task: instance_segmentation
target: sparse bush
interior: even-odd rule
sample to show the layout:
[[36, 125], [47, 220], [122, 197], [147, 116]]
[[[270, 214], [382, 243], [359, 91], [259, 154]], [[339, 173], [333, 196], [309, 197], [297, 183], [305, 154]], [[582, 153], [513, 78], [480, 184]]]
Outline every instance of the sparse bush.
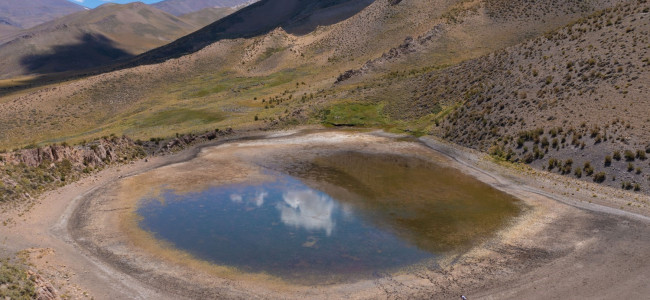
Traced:
[[629, 164], [628, 162], [627, 171], [630, 172], [634, 170], [634, 165], [630, 162]]
[[625, 150], [624, 155], [626, 161], [634, 161], [636, 156], [635, 157], [635, 153], [629, 150]]
[[640, 191], [641, 187], [640, 184], [636, 183], [634, 185], [634, 191]]
[[612, 157], [608, 155], [608, 156], [605, 157], [605, 166], [611, 166], [612, 161]]
[[549, 146], [549, 142], [547, 137], [543, 137], [541, 141], [541, 144], [542, 148], [545, 148]]
[[574, 173], [577, 178], [581, 178], [582, 176], [582, 169], [578, 167], [577, 169], [576, 167]]
[[572, 165], [573, 163], [572, 159], [568, 159], [564, 164], [562, 168], [562, 174], [570, 174], [572, 169]]
[[534, 161], [534, 157], [533, 154], [529, 153], [527, 154], [523, 157], [523, 159], [524, 163], [529, 164], [533, 162]]
[[621, 155], [620, 151], [616, 150], [618, 151], [614, 151], [613, 156], [614, 159], [618, 161], [622, 160], [621, 159]]
[[524, 139], [521, 137], [520, 136], [517, 140], [517, 147], [519, 148], [523, 147], [524, 143]]
[[640, 150], [639, 149], [636, 153], [636, 158], [642, 160], [646, 160], [647, 158], [646, 153], [644, 151]]
[[545, 79], [545, 83], [546, 85], [550, 85], [553, 81], [553, 76], [547, 76]]
[[585, 172], [587, 176], [591, 176], [594, 172], [594, 169], [589, 162], [585, 162], [583, 169]]
[[36, 299], [36, 290], [33, 281], [28, 276], [25, 270], [13, 265], [6, 261], [2, 261], [0, 265], [0, 298], [5, 299]]
[[593, 180], [594, 182], [601, 183], [605, 181], [606, 180], [606, 176], [605, 172], [599, 172], [594, 175]]
[[632, 187], [631, 183], [626, 181], [622, 181], [624, 182], [621, 182], [621, 188], [627, 190], [631, 189]]

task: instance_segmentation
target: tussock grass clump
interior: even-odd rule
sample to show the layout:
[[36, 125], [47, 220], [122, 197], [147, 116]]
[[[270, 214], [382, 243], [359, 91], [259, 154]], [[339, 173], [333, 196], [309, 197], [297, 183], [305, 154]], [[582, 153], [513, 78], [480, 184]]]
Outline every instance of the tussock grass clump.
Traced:
[[29, 277], [26, 271], [20, 267], [16, 266], [5, 260], [5, 261], [0, 262], [0, 299], [26, 300], [36, 299], [36, 292], [34, 283]]

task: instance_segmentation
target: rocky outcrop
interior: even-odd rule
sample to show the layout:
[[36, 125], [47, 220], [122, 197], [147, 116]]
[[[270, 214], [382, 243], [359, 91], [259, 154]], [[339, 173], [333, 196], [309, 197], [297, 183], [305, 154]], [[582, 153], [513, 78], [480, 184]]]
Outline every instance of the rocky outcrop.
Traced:
[[32, 199], [42, 192], [67, 184], [112, 164], [126, 163], [133, 160], [155, 155], [162, 155], [186, 148], [191, 145], [214, 140], [233, 133], [232, 128], [224, 130], [207, 131], [200, 134], [191, 133], [167, 139], [155, 138], [145, 142], [139, 140], [135, 141], [125, 136], [121, 137], [112, 136], [96, 140], [82, 145], [70, 146], [66, 144], [59, 144], [42, 147], [33, 147], [8, 153], [0, 153], [0, 206], [4, 203], [14, 203], [22, 199]]
[[39, 300], [57, 300], [62, 299], [58, 295], [56, 289], [48, 281], [43, 278], [38, 274], [28, 269], [27, 273], [29, 277], [33, 282], [36, 290], [36, 295], [34, 299]]
[[210, 131], [203, 134], [198, 135], [194, 134], [190, 134], [179, 136], [170, 140], [162, 145], [155, 153], [159, 153], [163, 152], [172, 151], [179, 148], [184, 148], [188, 146], [199, 142], [210, 141], [226, 135], [232, 134], [233, 132], [232, 128], [229, 128], [225, 130], [220, 130]]
[[111, 162], [123, 159], [122, 154], [137, 152], [139, 147], [129, 137], [114, 137], [112, 138], [104, 138], [87, 144], [75, 146], [61, 145], [57, 144], [39, 148], [25, 149], [6, 154], [0, 154], [1, 160], [4, 164], [23, 164], [29, 167], [37, 167], [44, 163], [50, 164], [57, 163], [67, 160], [74, 165], [82, 165], [95, 167], [104, 165]]

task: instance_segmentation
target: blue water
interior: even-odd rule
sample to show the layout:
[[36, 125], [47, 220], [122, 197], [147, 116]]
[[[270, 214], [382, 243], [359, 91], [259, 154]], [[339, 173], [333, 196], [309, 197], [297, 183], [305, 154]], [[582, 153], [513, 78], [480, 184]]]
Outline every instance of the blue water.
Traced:
[[420, 262], [435, 257], [432, 253], [421, 249], [364, 219], [363, 214], [322, 192], [309, 187], [296, 178], [277, 173], [276, 181], [253, 185], [236, 185], [216, 187], [199, 192], [180, 195], [171, 190], [164, 191], [161, 199], [143, 199], [137, 212], [142, 218], [139, 225], [157, 238], [165, 241], [197, 258], [221, 265], [233, 266], [248, 272], [264, 272], [292, 280], [335, 280], [340, 277], [353, 276], [375, 276], [379, 273]]

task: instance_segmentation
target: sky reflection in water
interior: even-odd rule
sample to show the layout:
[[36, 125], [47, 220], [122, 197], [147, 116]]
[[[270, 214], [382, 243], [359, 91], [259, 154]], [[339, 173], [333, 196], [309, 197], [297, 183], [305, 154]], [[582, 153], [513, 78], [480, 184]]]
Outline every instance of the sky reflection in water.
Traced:
[[167, 190], [163, 195], [164, 201], [149, 199], [143, 200], [137, 212], [143, 217], [140, 226], [147, 231], [198, 258], [219, 264], [235, 266], [245, 271], [258, 272], [262, 271], [292, 280], [331, 280], [335, 277], [358, 276], [367, 277], [380, 272], [416, 263], [433, 256], [386, 231], [377, 228], [365, 220], [351, 208], [287, 175], [278, 174], [275, 182], [247, 186], [237, 185], [213, 188], [201, 192], [179, 195]]

